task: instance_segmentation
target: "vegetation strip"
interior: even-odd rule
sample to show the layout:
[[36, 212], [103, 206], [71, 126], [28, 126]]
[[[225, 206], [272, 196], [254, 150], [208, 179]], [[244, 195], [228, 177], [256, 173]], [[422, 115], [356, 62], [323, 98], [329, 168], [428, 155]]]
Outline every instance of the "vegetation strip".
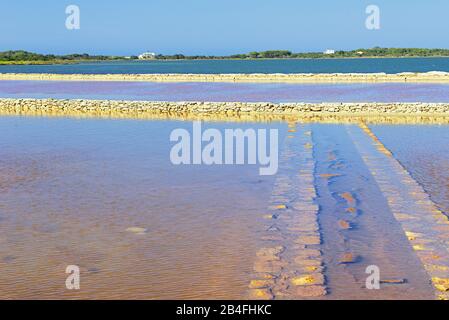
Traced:
[[[409, 48], [385, 48], [375, 47], [373, 48], [363, 48], [352, 50], [332, 50], [324, 52], [305, 52], [295, 53], [288, 50], [278, 50], [256, 51], [225, 56], [203, 55], [196, 55], [190, 56], [179, 53], [167, 55], [161, 54], [151, 54], [153, 60], [190, 60], [235, 59], [298, 59], [335, 58], [358, 58], [362, 57], [381, 58], [425, 57], [449, 57], [449, 49]], [[41, 54], [20, 50], [12, 50], [8, 51], [0, 52], [0, 64], [22, 64], [26, 63], [30, 64], [43, 63], [49, 64], [58, 63], [92, 61], [115, 60], [134, 60], [139, 59], [137, 55], [127, 57], [121, 56], [116, 56], [80, 54], [59, 55], [49, 54]]]

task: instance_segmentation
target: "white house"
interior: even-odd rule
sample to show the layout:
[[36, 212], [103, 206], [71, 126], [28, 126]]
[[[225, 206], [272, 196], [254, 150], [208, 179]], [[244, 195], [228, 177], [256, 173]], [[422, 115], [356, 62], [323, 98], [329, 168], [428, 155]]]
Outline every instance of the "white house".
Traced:
[[335, 54], [335, 50], [329, 49], [327, 49], [327, 50], [323, 52], [323, 54], [330, 55]]
[[156, 55], [155, 53], [151, 52], [146, 52], [141, 54], [137, 57], [141, 60], [155, 59]]

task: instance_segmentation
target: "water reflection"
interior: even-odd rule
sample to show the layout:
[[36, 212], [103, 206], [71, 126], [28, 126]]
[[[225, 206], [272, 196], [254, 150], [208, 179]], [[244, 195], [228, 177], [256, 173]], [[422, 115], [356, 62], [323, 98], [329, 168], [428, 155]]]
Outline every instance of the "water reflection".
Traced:
[[[253, 269], [256, 252], [265, 245], [266, 217], [275, 177], [259, 176], [257, 166], [173, 166], [168, 157], [170, 149], [169, 134], [175, 128], [191, 128], [191, 120], [204, 119], [204, 128], [280, 128], [280, 154], [285, 151], [283, 142], [297, 135], [311, 134], [313, 138], [313, 161], [317, 161], [318, 197], [323, 237], [323, 251], [330, 298], [356, 298], [360, 295], [365, 263], [381, 263], [390, 277], [406, 277], [410, 284], [373, 293], [362, 293], [368, 298], [423, 298], [429, 295], [429, 282], [407, 246], [406, 240], [363, 161], [342, 125], [313, 124], [306, 130], [299, 124], [297, 130], [292, 130], [298, 122], [357, 123], [364, 121], [373, 124], [416, 124], [412, 126], [372, 125], [373, 131], [426, 189], [437, 203], [447, 211], [448, 205], [447, 181], [449, 125], [421, 125], [425, 123], [448, 124], [448, 117], [317, 117], [232, 115], [221, 117], [193, 114], [139, 116], [102, 114], [56, 114], [52, 117], [30, 112], [28, 117], [11, 115], [0, 118], [0, 298], [137, 298], [148, 299], [215, 298], [232, 299], [245, 298]], [[82, 275], [80, 292], [65, 290], [65, 267], [70, 264], [80, 265]], [[347, 251], [362, 259], [350, 265], [338, 263]], [[286, 204], [299, 201], [297, 189], [285, 189]], [[295, 177], [301, 169], [298, 162], [286, 163], [288, 173]], [[342, 218], [352, 222], [353, 230], [339, 230], [338, 223]], [[351, 193], [354, 211], [346, 211], [349, 197], [341, 198], [345, 193]], [[321, 178], [325, 174], [339, 174], [333, 177]], [[356, 279], [348, 287], [347, 279]]]
[[150, 120], [185, 121], [194, 121], [199, 120], [211, 122], [257, 122], [264, 123], [275, 122], [324, 123], [347, 124], [353, 123], [354, 124], [361, 122], [371, 124], [425, 124], [442, 125], [449, 124], [449, 115], [421, 115], [417, 114], [409, 115], [367, 115], [337, 114], [316, 114], [312, 113], [300, 115], [298, 114], [275, 114], [226, 112], [226, 114], [216, 114], [192, 112], [168, 112], [164, 113], [147, 110], [143, 112], [128, 110], [125, 112], [102, 110], [98, 109], [87, 112], [72, 110], [32, 110], [8, 111], [0, 108], [0, 116], [17, 116], [53, 118], [98, 119], [117, 119]]

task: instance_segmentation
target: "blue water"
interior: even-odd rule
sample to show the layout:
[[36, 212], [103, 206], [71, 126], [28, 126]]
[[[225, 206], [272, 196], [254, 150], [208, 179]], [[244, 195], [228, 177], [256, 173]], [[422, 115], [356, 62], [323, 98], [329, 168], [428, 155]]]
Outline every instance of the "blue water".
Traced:
[[202, 73], [206, 74], [221, 73], [363, 73], [382, 72], [389, 73], [412, 72], [444, 71], [449, 72], [449, 58], [364, 58], [362, 59], [298, 59], [248, 60], [189, 60], [167, 61], [121, 61], [86, 63], [63, 65], [34, 65], [0, 66], [0, 73], [49, 73], [68, 74], [72, 73], [91, 74], [109, 74], [182, 73]]
[[174, 101], [204, 101], [291, 102], [449, 102], [449, 84], [413, 84], [395, 83], [373, 84], [297, 84], [275, 83], [206, 83], [184, 82], [180, 83], [136, 82], [69, 81], [0, 81], [0, 98], [49, 98], [72, 99], [98, 99], [131, 100]]

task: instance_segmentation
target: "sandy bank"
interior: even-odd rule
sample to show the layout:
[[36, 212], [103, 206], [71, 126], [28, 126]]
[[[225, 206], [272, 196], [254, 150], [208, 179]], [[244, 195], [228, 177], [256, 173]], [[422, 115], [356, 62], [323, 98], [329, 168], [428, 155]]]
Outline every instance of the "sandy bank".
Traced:
[[216, 102], [174, 102], [140, 101], [89, 100], [25, 99], [0, 99], [0, 115], [55, 116], [115, 118], [192, 120], [197, 118], [212, 121], [295, 121], [313, 122], [348, 123], [362, 121], [388, 123], [428, 123], [449, 124], [449, 103], [322, 103], [318, 104], [306, 103], [284, 103], [280, 104], [268, 103]]
[[0, 73], [0, 80], [46, 80], [69, 81], [141, 81], [164, 82], [270, 82], [312, 83], [383, 83], [387, 82], [436, 83], [449, 83], [449, 73], [433, 71], [425, 73], [400, 73], [396, 74], [376, 73], [340, 73], [318, 74], [52, 74]]

